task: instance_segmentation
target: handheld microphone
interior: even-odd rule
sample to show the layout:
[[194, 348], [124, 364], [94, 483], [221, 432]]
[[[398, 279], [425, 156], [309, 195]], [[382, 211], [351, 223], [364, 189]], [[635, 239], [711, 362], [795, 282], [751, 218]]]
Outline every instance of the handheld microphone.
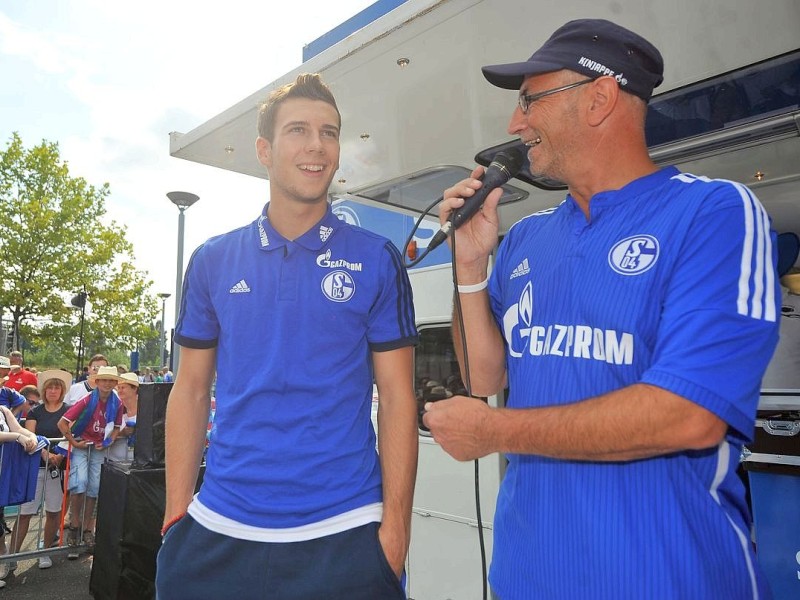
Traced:
[[481, 207], [489, 193], [504, 184], [518, 173], [524, 162], [524, 156], [519, 149], [512, 148], [498, 153], [488, 167], [482, 180], [483, 184], [471, 197], [467, 198], [461, 207], [452, 212], [448, 220], [434, 236], [428, 246], [429, 252], [437, 247], [449, 236], [453, 229], [457, 229], [472, 218]]

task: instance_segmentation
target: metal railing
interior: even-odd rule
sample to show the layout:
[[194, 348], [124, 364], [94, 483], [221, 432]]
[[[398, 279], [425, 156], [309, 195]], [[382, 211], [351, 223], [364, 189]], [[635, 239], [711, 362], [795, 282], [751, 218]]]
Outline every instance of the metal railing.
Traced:
[[[48, 451], [45, 466], [41, 467], [40, 457], [44, 458], [38, 451], [35, 455], [39, 463], [37, 474], [37, 486], [42, 485], [42, 491], [39, 504], [35, 513], [31, 515], [25, 537], [18, 544], [17, 539], [20, 529], [20, 520], [26, 516], [21, 514], [21, 507], [23, 503], [6, 506], [4, 518], [6, 525], [11, 525], [11, 533], [5, 533], [6, 554], [0, 555], [0, 563], [14, 562], [67, 553], [80, 553], [87, 548], [84, 533], [85, 526], [95, 515], [86, 515], [86, 494], [80, 507], [81, 513], [80, 523], [84, 524], [79, 533], [77, 546], [69, 546], [66, 536], [68, 532], [69, 495], [68, 488], [70, 472], [70, 456], [65, 460], [63, 470], [50, 462], [51, 448], [60, 443], [66, 443], [66, 438], [48, 438], [49, 446], [41, 452]], [[45, 503], [47, 491], [47, 481], [54, 469], [58, 469], [62, 496], [55, 545], [47, 547], [44, 537], [47, 514]], [[10, 443], [0, 444], [0, 481], [3, 476], [3, 462], [5, 447]], [[88, 450], [90, 460], [92, 452], [99, 451], [90, 446]]]

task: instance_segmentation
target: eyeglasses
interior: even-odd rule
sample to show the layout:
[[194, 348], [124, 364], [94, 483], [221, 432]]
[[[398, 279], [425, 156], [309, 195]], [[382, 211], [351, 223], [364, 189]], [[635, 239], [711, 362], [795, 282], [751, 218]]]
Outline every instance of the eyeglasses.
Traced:
[[594, 77], [586, 79], [559, 87], [534, 94], [520, 94], [518, 101], [519, 106], [523, 113], [523, 114], [527, 114], [530, 107], [533, 103], [546, 96], [571, 89], [595, 81]]

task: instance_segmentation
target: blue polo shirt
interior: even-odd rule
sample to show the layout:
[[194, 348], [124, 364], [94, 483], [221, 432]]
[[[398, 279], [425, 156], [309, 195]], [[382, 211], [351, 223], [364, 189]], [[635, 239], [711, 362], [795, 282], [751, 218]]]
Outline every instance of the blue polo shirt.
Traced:
[[502, 599], [752, 598], [765, 588], [749, 540], [749, 517], [740, 480], [736, 474], [742, 443], [752, 437], [760, 380], [776, 345], [780, 295], [775, 270], [775, 239], [765, 209], [745, 186], [688, 175], [671, 167], [591, 198], [589, 220], [570, 196], [556, 208], [527, 217], [512, 228], [499, 249], [489, 287], [492, 309], [506, 341], [510, 408], [565, 405], [641, 382], [667, 389], [711, 411], [730, 426], [720, 447], [623, 462], [566, 461], [531, 455], [511, 455], [498, 498], [491, 583]]
[[203, 505], [222, 516], [253, 527], [276, 528], [296, 527], [316, 522], [381, 500], [381, 476], [371, 418], [373, 372], [370, 352], [391, 350], [417, 343], [410, 284], [398, 250], [385, 238], [338, 220], [329, 207], [322, 221], [294, 241], [286, 240], [269, 224], [266, 206], [261, 216], [251, 224], [208, 241], [196, 250], [188, 264], [175, 340], [184, 347], [217, 349], [215, 435], [208, 451], [204, 481], [198, 497]]

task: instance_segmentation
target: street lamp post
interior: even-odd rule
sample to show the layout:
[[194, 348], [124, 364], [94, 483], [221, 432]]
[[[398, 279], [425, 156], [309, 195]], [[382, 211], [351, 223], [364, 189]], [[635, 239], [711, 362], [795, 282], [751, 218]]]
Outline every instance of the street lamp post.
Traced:
[[[178, 231], [177, 265], [176, 278], [176, 295], [174, 319], [176, 326], [180, 309], [181, 299], [183, 267], [184, 231], [184, 211], [199, 200], [199, 196], [189, 192], [173, 191], [166, 194], [169, 200], [177, 206], [179, 210]], [[177, 374], [179, 357], [179, 348], [173, 345], [171, 360], [172, 370]]]
[[160, 333], [159, 343], [160, 349], [160, 360], [159, 369], [165, 365], [166, 361], [166, 349], [165, 326], [165, 307], [166, 299], [170, 297], [171, 293], [159, 293], [158, 295], [162, 300], [162, 313]]
[[79, 341], [76, 368], [76, 378], [80, 376], [84, 350], [83, 345], [85, 310], [87, 295], [85, 288], [71, 299], [71, 304], [74, 308], [81, 308]]

